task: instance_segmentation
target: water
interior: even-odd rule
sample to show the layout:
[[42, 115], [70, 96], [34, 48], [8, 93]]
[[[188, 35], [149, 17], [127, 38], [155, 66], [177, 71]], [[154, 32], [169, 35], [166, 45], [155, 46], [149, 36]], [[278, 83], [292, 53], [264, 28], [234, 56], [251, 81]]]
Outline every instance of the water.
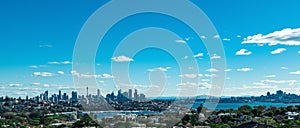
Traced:
[[[267, 107], [268, 108], [271, 106], [278, 107], [282, 107], [293, 106], [300, 105], [300, 103], [288, 103], [290, 104], [285, 103], [281, 103], [263, 102], [255, 102], [251, 103], [218, 103], [214, 110], [219, 110], [232, 109], [236, 110], [240, 107], [244, 105], [248, 105], [252, 107], [257, 106], [258, 106], [262, 105]], [[102, 119], [108, 117], [112, 117], [117, 115], [130, 114], [142, 115], [143, 114], [147, 115], [148, 114], [159, 115], [157, 114], [162, 114], [164, 113], [149, 111], [103, 111], [99, 112], [93, 112], [97, 117], [98, 119]], [[204, 102], [195, 102], [195, 104], [189, 104], [185, 106], [196, 108], [200, 105], [203, 104], [204, 106]], [[211, 109], [210, 107], [207, 108]]]
[[101, 119], [109, 117], [112, 117], [118, 115], [122, 115], [126, 114], [126, 115], [130, 114], [141, 115], [155, 115], [162, 114], [161, 112], [147, 111], [102, 111], [98, 112], [91, 112], [97, 116], [97, 119]]
[[[214, 110], [231, 109], [237, 110], [240, 107], [244, 105], [248, 105], [252, 107], [257, 106], [266, 106], [268, 109], [270, 106], [279, 107], [284, 107], [291, 106], [300, 105], [300, 103], [280, 103], [264, 102], [254, 102], [250, 103], [218, 103]], [[193, 108], [197, 108], [200, 105], [205, 103], [202, 102], [195, 102], [195, 104], [191, 105], [193, 104], [188, 105], [188, 106]], [[209, 106], [208, 108], [210, 108]]]

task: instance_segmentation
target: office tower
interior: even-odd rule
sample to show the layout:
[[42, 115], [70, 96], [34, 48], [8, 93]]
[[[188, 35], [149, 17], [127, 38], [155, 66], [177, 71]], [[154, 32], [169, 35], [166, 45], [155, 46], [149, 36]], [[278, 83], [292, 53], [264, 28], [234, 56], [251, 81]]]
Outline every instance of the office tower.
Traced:
[[67, 99], [68, 101], [68, 97], [66, 93], [65, 94], [64, 92], [63, 97], [62, 99], [66, 101]]
[[88, 87], [86, 87], [86, 91], [87, 91], [86, 97], [88, 97]]
[[71, 97], [72, 101], [77, 101], [78, 100], [77, 97], [77, 93], [78, 92], [72, 91], [72, 99]]
[[54, 103], [58, 103], [58, 97], [55, 93], [53, 96], [53, 99]]
[[44, 93], [40, 94], [39, 99], [39, 101], [43, 101], [44, 97], [43, 99], [44, 94], [42, 94]]
[[97, 96], [100, 97], [101, 93], [100, 94], [100, 89], [97, 89]]
[[132, 89], [129, 89], [129, 95], [128, 93], [129, 97], [127, 98], [132, 99]]
[[278, 90], [276, 93], [277, 96], [283, 96], [283, 91], [282, 90]]
[[138, 100], [138, 96], [137, 89], [135, 89], [134, 95], [134, 99], [137, 100]]
[[48, 101], [48, 91], [49, 90], [45, 91], [44, 95], [45, 101]]
[[123, 92], [123, 94], [122, 95], [126, 98], [130, 97], [129, 96], [128, 92]]
[[121, 95], [122, 94], [122, 90], [120, 90], [122, 89], [118, 90], [118, 95]]
[[59, 102], [62, 98], [61, 90], [59, 90], [59, 94], [57, 98], [58, 98], [58, 100]]
[[141, 99], [139, 100], [145, 100], [146, 98], [145, 94], [141, 93], [139, 98]]

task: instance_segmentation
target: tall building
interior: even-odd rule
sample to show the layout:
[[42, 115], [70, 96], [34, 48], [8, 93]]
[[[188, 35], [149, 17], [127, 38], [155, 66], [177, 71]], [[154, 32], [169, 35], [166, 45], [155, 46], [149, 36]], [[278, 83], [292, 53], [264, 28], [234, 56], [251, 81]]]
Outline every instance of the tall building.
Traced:
[[88, 87], [87, 85], [86, 90], [87, 92], [86, 97], [88, 97]]
[[68, 97], [66, 93], [64, 93], [62, 99], [63, 100], [65, 101], [68, 100]]
[[129, 89], [129, 95], [128, 93], [129, 97], [127, 98], [132, 99], [132, 89]]
[[78, 100], [77, 96], [77, 92], [73, 91], [72, 92], [71, 100], [73, 101], [77, 101]]
[[58, 100], [59, 102], [62, 98], [61, 90], [59, 90]]
[[49, 96], [48, 95], [48, 91], [49, 90], [45, 91], [44, 96], [45, 99], [43, 100], [48, 101]]
[[140, 96], [140, 100], [146, 100], [146, 98], [145, 94], [141, 93]]
[[137, 94], [137, 89], [135, 89], [134, 95], [134, 99], [137, 100], [139, 99], [138, 92]]
[[97, 89], [97, 95], [99, 98], [101, 94], [100, 89]]
[[279, 96], [283, 96], [283, 91], [282, 90], [278, 90], [277, 92], [276, 90], [276, 95]]
[[128, 92], [123, 92], [123, 94], [122, 95], [126, 98], [130, 97], [129, 96]]

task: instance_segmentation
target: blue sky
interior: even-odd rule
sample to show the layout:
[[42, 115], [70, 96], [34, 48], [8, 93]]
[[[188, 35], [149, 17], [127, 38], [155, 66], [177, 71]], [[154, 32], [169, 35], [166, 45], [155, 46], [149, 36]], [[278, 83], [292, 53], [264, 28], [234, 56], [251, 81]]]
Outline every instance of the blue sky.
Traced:
[[[118, 88], [125, 90], [129, 88], [137, 88], [149, 96], [151, 89], [148, 75], [166, 75], [166, 87], [159, 88], [161, 96], [175, 96], [181, 91], [178, 87], [191, 86], [199, 86], [199, 95], [207, 94], [211, 86], [210, 83], [214, 73], [218, 72], [210, 67], [210, 60], [213, 55], [209, 55], [202, 41], [209, 38], [221, 39], [225, 51], [227, 67], [227, 75], [222, 95], [230, 96], [249, 95], [261, 95], [269, 91], [273, 92], [279, 89], [289, 92], [299, 94], [299, 89], [300, 62], [296, 61], [300, 58], [300, 36], [299, 1], [295, 0], [283, 1], [276, 0], [272, 1], [250, 0], [239, 1], [233, 0], [224, 1], [210, 0], [191, 1], [205, 12], [220, 35], [213, 37], [203, 35], [199, 37], [180, 21], [168, 16], [152, 13], [139, 14], [124, 19], [111, 28], [99, 46], [95, 61], [95, 75], [88, 72], [80, 72], [72, 70], [74, 48], [77, 37], [84, 24], [96, 10], [104, 5], [108, 1], [40, 1], [36, 0], [22, 1], [13, 0], [9, 1], [1, 1], [0, 8], [0, 35], [0, 65], [0, 95], [23, 96], [33, 96], [47, 90], [54, 93], [61, 89], [69, 94], [71, 90], [80, 89], [74, 86], [73, 77], [97, 78], [97, 85], [104, 95]], [[125, 38], [134, 31], [146, 27], [152, 27], [168, 29], [184, 38], [180, 39], [157, 33], [153, 40], [172, 41], [171, 47], [189, 47], [195, 56], [180, 56], [183, 60], [192, 58], [199, 64], [200, 74], [182, 74], [172, 54], [153, 48], [144, 49], [131, 58], [123, 51], [114, 57], [115, 50], [121, 41], [129, 43], [127, 51], [135, 49], [135, 43], [150, 43], [145, 38], [152, 37], [149, 35], [142, 38]], [[121, 65], [129, 64], [129, 74], [133, 83], [123, 83], [119, 86], [115, 86], [114, 82], [124, 76], [117, 76], [111, 72], [111, 64]], [[198, 78], [200, 83], [184, 83], [179, 80], [183, 78]], [[185, 54], [184, 50], [178, 50], [178, 54]]]

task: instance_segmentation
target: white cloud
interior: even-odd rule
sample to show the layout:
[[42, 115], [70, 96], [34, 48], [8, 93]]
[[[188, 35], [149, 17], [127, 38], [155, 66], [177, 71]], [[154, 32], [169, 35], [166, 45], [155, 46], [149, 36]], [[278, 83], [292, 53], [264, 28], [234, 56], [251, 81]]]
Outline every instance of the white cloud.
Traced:
[[265, 79], [267, 80], [263, 80], [260, 82], [268, 83], [281, 84], [287, 84], [292, 85], [298, 81], [294, 80], [275, 80]]
[[268, 84], [260, 82], [255, 82], [252, 84], [257, 85], [263, 86]]
[[98, 77], [103, 78], [114, 78], [112, 75], [104, 73], [105, 74], [102, 74]]
[[114, 57], [111, 59], [115, 62], [128, 62], [135, 61], [133, 59], [125, 56], [116, 56], [118, 57]]
[[277, 49], [276, 49], [270, 52], [272, 54], [278, 54], [283, 52], [287, 50], [284, 48], [279, 48]]
[[288, 73], [291, 74], [296, 75], [300, 75], [300, 70], [297, 71]]
[[111, 75], [106, 73], [98, 75], [94, 74], [95, 75], [90, 74], [86, 74], [80, 73], [76, 71], [72, 70], [74, 71], [71, 71], [71, 74], [74, 76], [81, 78], [113, 78], [115, 77]]
[[171, 67], [167, 67], [163, 68], [164, 67], [157, 67], [159, 68], [148, 69], [149, 72], [157, 71], [157, 70], [165, 72], [169, 70], [170, 68], [171, 70]]
[[221, 37], [218, 35], [214, 35], [213, 38], [218, 39]]
[[224, 38], [223, 41], [230, 41], [232, 39], [228, 38]]
[[181, 74], [183, 75], [179, 75], [179, 77], [184, 78], [193, 78], [202, 77], [204, 75], [200, 74]]
[[184, 40], [175, 40], [175, 42], [180, 43], [186, 44], [185, 43], [187, 42]]
[[267, 75], [264, 77], [269, 78], [273, 78], [277, 76], [275, 75]]
[[39, 67], [35, 65], [31, 65], [31, 66], [28, 67], [31, 68], [36, 68], [34, 69], [38, 68], [39, 68]]
[[200, 36], [201, 39], [206, 39], [206, 36], [202, 35], [204, 36]]
[[206, 82], [212, 81], [209, 79], [201, 79], [201, 81]]
[[241, 35], [237, 35], [237, 38], [241, 38]]
[[61, 64], [65, 65], [70, 64], [72, 64], [72, 62], [68, 61], [63, 61], [61, 62], [55, 61], [51, 62], [48, 62], [48, 64], [58, 65]]
[[36, 65], [31, 65], [27, 67], [35, 69], [40, 68], [44, 68], [48, 66], [46, 65], [38, 65], [40, 66]]
[[184, 59], [188, 59], [189, 57], [188, 56], [184, 56], [183, 60]]
[[23, 85], [21, 84], [8, 84], [8, 86], [13, 87], [18, 87]]
[[222, 57], [217, 55], [218, 54], [214, 54], [209, 58], [214, 59], [220, 59]]
[[72, 64], [72, 62], [68, 61], [65, 61], [61, 62], [61, 64]]
[[79, 74], [76, 70], [72, 70], [71, 73], [74, 77], [75, 76], [79, 77], [80, 76], [80, 72]]
[[252, 84], [252, 86], [244, 85], [243, 86], [244, 89], [270, 89], [278, 86], [270, 85], [266, 85], [259, 83], [255, 83], [257, 84], [253, 86]]
[[63, 71], [58, 71], [57, 73], [61, 75], [65, 74], [64, 73]]
[[246, 50], [248, 49], [241, 49], [235, 53], [237, 54], [235, 55], [251, 55], [252, 53], [253, 52]]
[[194, 38], [192, 37], [186, 37], [185, 40], [188, 41]]
[[34, 72], [33, 75], [37, 77], [38, 76], [42, 77], [46, 77], [53, 76], [53, 73], [47, 72]]
[[206, 71], [211, 72], [218, 72], [218, 70], [214, 68], [209, 68], [211, 69], [207, 69]]
[[244, 72], [252, 71], [254, 69], [250, 68], [240, 68], [238, 69], [237, 70], [237, 71]]
[[267, 44], [271, 46], [274, 45], [279, 45], [277, 44], [284, 45], [298, 45], [296, 46], [300, 45], [300, 28], [293, 29], [289, 28], [287, 28], [280, 31], [277, 31], [270, 33], [266, 35], [258, 34], [253, 36], [249, 36], [246, 38], [243, 39], [245, 40], [241, 43], [244, 44], [254, 43], [259, 44]]
[[198, 86], [198, 84], [193, 82], [183, 82], [185, 83], [180, 83], [176, 85], [178, 86]]
[[233, 69], [225, 69], [225, 72], [229, 72]]
[[203, 53], [199, 53], [193, 56], [196, 58], [197, 57], [202, 57], [203, 55]]
[[36, 82], [31, 84], [31, 85], [35, 86], [39, 86], [41, 84]]
[[204, 74], [205, 77], [216, 77], [216, 74]]
[[52, 48], [54, 46], [52, 45], [47, 44], [43, 45], [39, 45], [40, 48]]
[[283, 70], [287, 70], [289, 68], [282, 66], [281, 69]]
[[200, 83], [192, 82], [185, 82], [177, 84], [177, 86], [188, 87], [198, 87], [211, 88], [211, 84], [210, 84], [206, 82], [198, 82]]
[[49, 87], [51, 85], [47, 84], [42, 85], [45, 87]]

